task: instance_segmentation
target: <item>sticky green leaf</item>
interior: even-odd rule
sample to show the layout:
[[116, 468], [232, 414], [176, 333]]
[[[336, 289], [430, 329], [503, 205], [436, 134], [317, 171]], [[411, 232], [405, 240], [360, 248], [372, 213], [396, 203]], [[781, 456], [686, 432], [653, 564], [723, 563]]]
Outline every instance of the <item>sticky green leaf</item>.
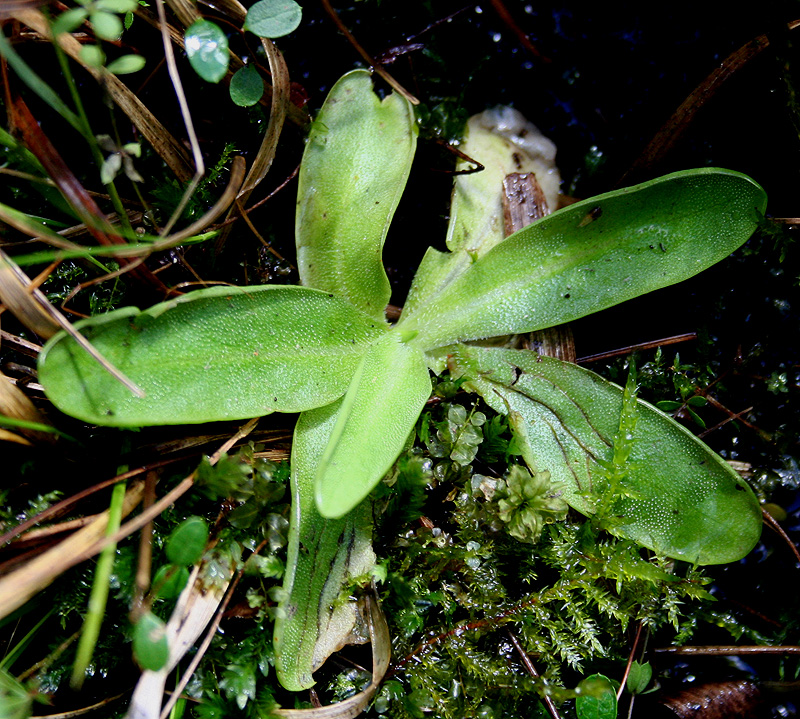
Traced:
[[158, 671], [166, 664], [169, 656], [169, 648], [166, 633], [166, 625], [162, 620], [150, 612], [146, 612], [139, 620], [134, 628], [133, 637], [133, 650], [136, 660], [143, 669]]
[[459, 150], [474, 161], [459, 159], [455, 170], [464, 172], [475, 167], [475, 161], [484, 165], [481, 171], [458, 175], [454, 179], [446, 242], [449, 253], [429, 249], [421, 262], [403, 309], [408, 315], [420, 304], [451, 282], [474, 262], [505, 238], [503, 202], [503, 182], [510, 173], [532, 173], [541, 185], [550, 212], [556, 209], [560, 176], [554, 161], [556, 147], [517, 111], [509, 107], [498, 107], [473, 116], [469, 119]]
[[386, 332], [386, 325], [370, 319], [347, 303], [328, 294], [297, 286], [263, 286], [246, 288], [218, 287], [194, 292], [143, 311], [129, 307], [75, 325], [109, 361], [145, 391], [145, 397], [137, 398], [107, 373], [65, 333], [52, 337], [39, 358], [40, 379], [53, 403], [62, 411], [96, 424], [123, 426], [193, 423], [260, 416], [275, 411], [293, 412], [328, 404], [344, 394], [368, 344]]
[[361, 502], [378, 483], [399, 455], [431, 391], [431, 383], [424, 355], [417, 349], [401, 342], [396, 332], [390, 332], [369, 348], [356, 371], [343, 402], [329, 441], [318, 467], [316, 479], [316, 500], [320, 513], [327, 517], [340, 517]]
[[168, 539], [165, 550], [167, 559], [173, 564], [181, 566], [194, 565], [199, 561], [205, 549], [209, 535], [209, 529], [207, 523], [200, 517], [194, 516], [188, 518], [179, 524], [171, 533]]
[[610, 680], [602, 674], [595, 674], [583, 680], [579, 685], [578, 689], [580, 693], [576, 699], [576, 713], [579, 719], [615, 719], [617, 715], [617, 703], [616, 692]]
[[374, 317], [381, 319], [390, 296], [390, 287], [382, 261], [382, 249], [388, 228], [407, 180], [416, 145], [416, 125], [410, 104], [394, 92], [382, 101], [373, 93], [370, 73], [358, 69], [341, 78], [332, 89], [311, 129], [300, 170], [296, 224], [298, 267], [303, 284], [337, 294]]
[[199, 76], [208, 82], [217, 83], [226, 75], [229, 63], [228, 38], [218, 25], [210, 21], [200, 19], [187, 28], [185, 35], [185, 46], [188, 58], [192, 67]]
[[107, 70], [116, 75], [130, 74], [142, 70], [146, 64], [146, 60], [142, 55], [128, 54], [118, 57], [107, 65]]
[[264, 82], [255, 66], [249, 65], [243, 67], [236, 71], [232, 77], [229, 90], [232, 101], [238, 106], [247, 107], [258, 103], [262, 96], [264, 91]]
[[741, 173], [717, 169], [700, 169], [681, 172], [574, 204], [536, 222], [504, 240], [410, 314], [403, 317], [398, 327], [419, 333], [413, 342], [426, 349], [458, 341], [531, 331], [564, 323], [691, 277], [727, 256], [749, 238], [766, 206], [766, 197], [761, 187]]
[[[720, 458], [690, 432], [651, 405], [639, 400], [637, 421], [624, 484], [630, 494], [618, 507], [614, 532], [671, 557], [699, 564], [715, 564], [735, 561], [746, 555], [759, 539], [762, 521], [758, 503], [750, 487]], [[550, 471], [552, 484], [561, 486], [564, 499], [575, 509], [585, 514], [593, 513], [596, 499], [594, 483], [611, 461], [623, 403], [623, 390], [582, 367], [527, 351], [459, 346], [453, 353], [453, 369], [468, 376], [470, 383], [497, 412], [510, 413], [524, 424], [526, 451], [537, 471]]]
[[292, 447], [291, 468], [292, 511], [282, 598], [275, 626], [275, 652], [277, 676], [284, 687], [292, 691], [299, 691], [314, 686], [312, 674], [347, 638], [358, 620], [355, 603], [341, 601], [341, 595], [355, 577], [366, 575], [374, 567], [375, 557], [371, 547], [371, 508], [366, 502], [339, 519], [327, 519], [319, 514], [314, 501], [314, 477], [337, 420], [342, 400], [330, 405], [303, 413], [297, 422]]
[[261, 0], [251, 6], [247, 13], [243, 29], [248, 30], [261, 37], [272, 38], [282, 37], [294, 31], [300, 24], [302, 17], [302, 8], [292, 0]]

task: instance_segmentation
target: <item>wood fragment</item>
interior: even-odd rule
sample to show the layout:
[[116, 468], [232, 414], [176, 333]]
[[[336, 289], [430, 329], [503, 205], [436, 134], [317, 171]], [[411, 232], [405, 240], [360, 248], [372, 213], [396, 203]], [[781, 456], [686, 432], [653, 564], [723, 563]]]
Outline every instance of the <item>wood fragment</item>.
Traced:
[[[533, 173], [513, 173], [506, 176], [503, 182], [502, 200], [505, 236], [510, 235], [549, 214], [550, 210], [541, 187]], [[576, 355], [573, 335], [568, 323], [530, 333], [524, 343], [524, 347], [544, 355], [558, 358], [564, 361], [576, 363]]]
[[690, 688], [674, 694], [662, 694], [659, 698], [661, 703], [681, 719], [728, 719], [732, 717], [748, 717], [753, 715], [762, 700], [761, 692], [756, 684], [742, 680], [738, 681], [711, 683]]

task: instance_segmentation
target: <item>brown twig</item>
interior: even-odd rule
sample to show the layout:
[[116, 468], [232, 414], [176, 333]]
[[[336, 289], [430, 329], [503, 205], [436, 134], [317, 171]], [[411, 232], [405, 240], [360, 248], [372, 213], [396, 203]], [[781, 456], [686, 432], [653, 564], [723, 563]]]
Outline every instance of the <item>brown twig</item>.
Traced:
[[683, 342], [693, 340], [697, 338], [697, 332], [691, 332], [660, 339], [632, 345], [617, 349], [578, 358], [576, 361], [578, 364], [595, 362], [604, 360], [619, 356], [630, 354], [634, 352], [652, 349], [659, 347]]
[[667, 654], [684, 656], [739, 656], [765, 654], [771, 655], [800, 654], [800, 646], [791, 645], [775, 646], [750, 646], [720, 645], [718, 646], [687, 646], [655, 648], [653, 651], [660, 654]]
[[16, 526], [0, 536], [0, 547], [9, 542], [30, 528], [52, 517], [63, 513], [71, 506], [84, 498], [113, 485], [139, 475], [143, 473], [185, 459], [182, 457], [159, 461], [142, 467], [137, 468], [103, 481], [85, 489], [55, 504]]
[[550, 63], [553, 61], [548, 57], [544, 56], [533, 44], [527, 34], [518, 25], [502, 0], [490, 0], [492, 6], [500, 18], [513, 33], [524, 48], [535, 57], [545, 63]]
[[[697, 113], [709, 102], [720, 88], [739, 70], [756, 57], [770, 45], [768, 35], [760, 35], [746, 43], [725, 58], [714, 71], [709, 74], [688, 96], [675, 111], [669, 119], [658, 131], [644, 150], [620, 179], [617, 185], [625, 184], [630, 176], [635, 175], [661, 161], [680, 140], [688, 129]], [[787, 24], [788, 29], [792, 30], [800, 26], [800, 19]]]
[[770, 442], [772, 441], [772, 436], [768, 433], [735, 413], [720, 402], [710, 395], [704, 395], [710, 404], [714, 407], [728, 414], [731, 418], [735, 418], [745, 426], [757, 433], [763, 440]]
[[793, 553], [798, 563], [800, 563], [800, 552], [797, 547], [783, 529], [778, 522], [766, 509], [762, 507], [762, 514], [765, 523], [783, 539]]
[[464, 161], [474, 165], [474, 167], [458, 170], [447, 170], [435, 168], [431, 168], [432, 171], [456, 176], [461, 175], [466, 175], [471, 174], [485, 170], [485, 166], [475, 159], [471, 157], [454, 145], [443, 140], [439, 139], [435, 141], [448, 151]]
[[642, 622], [639, 622], [633, 644], [631, 649], [623, 676], [620, 682], [620, 685], [617, 691], [617, 700], [619, 700], [623, 693], [638, 646], [643, 627]]
[[339, 17], [337, 12], [331, 5], [329, 0], [322, 0], [323, 7], [332, 19], [338, 28], [354, 48], [370, 67], [396, 91], [413, 105], [417, 105], [421, 102], [408, 91], [397, 81], [363, 48], [350, 31], [344, 24]]
[[[702, 438], [711, 433], [719, 429], [723, 426], [731, 422], [741, 418], [741, 417], [754, 409], [755, 407], [751, 406], [736, 413], [731, 414], [725, 419], [710, 428], [705, 430], [696, 436]], [[705, 396], [704, 394], [699, 396]]]
[[[507, 634], [519, 655], [526, 669], [531, 676], [536, 679], [541, 678], [527, 653], [521, 645], [516, 636], [508, 629]], [[543, 702], [549, 713], [553, 719], [561, 719], [556, 707], [551, 698], [545, 695], [543, 696], [540, 695]]]
[[[75, 563], [88, 559], [103, 550], [107, 545], [118, 542], [143, 527], [167, 508], [193, 486], [195, 472], [192, 472], [169, 492], [151, 506], [149, 510], [144, 511], [134, 519], [126, 523], [114, 534], [97, 541], [92, 545], [77, 559]], [[209, 457], [209, 463], [213, 465], [217, 463], [222, 455], [228, 451], [240, 440], [248, 435], [256, 426], [260, 418], [254, 418], [245, 424]]]

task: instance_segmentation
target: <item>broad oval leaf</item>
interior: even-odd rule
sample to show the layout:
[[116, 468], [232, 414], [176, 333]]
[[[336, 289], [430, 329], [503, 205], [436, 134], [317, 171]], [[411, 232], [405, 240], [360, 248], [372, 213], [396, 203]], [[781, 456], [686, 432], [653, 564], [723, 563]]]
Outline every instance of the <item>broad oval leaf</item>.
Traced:
[[52, 32], [54, 36], [58, 35], [65, 32], [71, 32], [77, 29], [84, 21], [88, 16], [88, 10], [82, 7], [77, 7], [66, 11], [57, 16], [53, 22], [52, 28]]
[[228, 38], [219, 26], [213, 22], [201, 19], [196, 21], [185, 32], [185, 46], [187, 55], [192, 67], [199, 76], [208, 82], [217, 83], [226, 75], [229, 63], [229, 57]]
[[97, 0], [94, 7], [107, 12], [120, 13], [134, 12], [139, 5], [138, 0]]
[[302, 17], [302, 8], [293, 0], [258, 0], [247, 12], [243, 29], [248, 30], [261, 37], [270, 38], [282, 37], [294, 31], [300, 24]]
[[146, 60], [142, 55], [129, 54], [118, 57], [107, 65], [107, 70], [115, 75], [130, 74], [140, 71], [146, 66]]
[[370, 74], [362, 69], [346, 74], [335, 84], [312, 127], [304, 153], [299, 179], [296, 236], [299, 272], [303, 284], [337, 294], [376, 318], [382, 318], [390, 296], [390, 287], [382, 261], [382, 249], [388, 228], [407, 180], [416, 145], [417, 130], [411, 105], [402, 97], [393, 93], [381, 101], [373, 92]]
[[167, 541], [165, 551], [168, 561], [175, 565], [194, 565], [200, 560], [207, 544], [209, 536], [209, 530], [208, 525], [204, 519], [198, 516], [192, 516], [180, 523], [171, 533]]
[[[759, 505], [751, 489], [723, 460], [681, 425], [641, 399], [625, 485], [636, 496], [623, 499], [618, 533], [668, 556], [699, 564], [717, 564], [735, 561], [746, 555], [759, 539], [762, 521]], [[622, 389], [582, 367], [528, 351], [458, 346], [451, 360], [453, 369], [468, 376], [471, 384], [495, 410], [505, 413], [514, 412], [523, 421], [529, 450], [538, 471], [549, 470], [553, 483], [561, 485], [564, 498], [573, 508], [586, 514], [593, 512], [593, 479], [611, 459], [623, 403]]]
[[282, 598], [275, 624], [275, 665], [279, 681], [287, 690], [300, 691], [314, 685], [313, 672], [335, 651], [345, 643], [355, 627], [359, 612], [354, 601], [342, 601], [342, 594], [352, 586], [354, 578], [365, 575], [374, 566], [375, 556], [371, 546], [372, 528], [372, 511], [369, 503], [364, 502], [341, 518], [329, 519], [320, 515], [315, 503], [314, 482], [318, 466], [336, 424], [342, 399], [329, 405], [305, 412], [299, 418], [295, 428], [292, 446], [291, 469], [292, 509]]
[[727, 256], [750, 237], [766, 207], [766, 196], [762, 188], [746, 175], [723, 169], [698, 169], [672, 174], [640, 185], [609, 193], [572, 205], [534, 223], [507, 238], [398, 323], [405, 330], [418, 333], [414, 343], [426, 349], [448, 345], [454, 342], [536, 330], [567, 322], [694, 276]]
[[327, 517], [340, 517], [360, 503], [379, 482], [398, 457], [431, 391], [431, 382], [425, 358], [421, 351], [402, 342], [398, 333], [390, 332], [369, 348], [358, 368], [343, 401], [329, 441], [318, 467], [316, 479], [316, 501], [320, 513]]
[[376, 322], [342, 300], [316, 290], [293, 286], [263, 286], [246, 288], [218, 287], [191, 293], [141, 312], [136, 308], [127, 308], [75, 324], [103, 355], [146, 393], [142, 398], [135, 397], [63, 333], [50, 339], [39, 360], [40, 379], [50, 399], [63, 412], [96, 424], [126, 426], [193, 423], [260, 416], [275, 411], [294, 412], [328, 404], [344, 394], [367, 346], [387, 330], [386, 324]]
[[106, 60], [106, 56], [100, 45], [88, 44], [81, 47], [79, 54], [81, 61], [90, 67], [99, 68], [105, 64]]
[[137, 661], [142, 668], [156, 672], [166, 665], [169, 657], [169, 646], [166, 631], [166, 624], [160, 619], [149, 611], [142, 615], [134, 628], [133, 635], [133, 650]]
[[96, 37], [113, 42], [119, 40], [123, 30], [123, 24], [119, 17], [113, 13], [101, 11], [95, 11], [90, 14], [90, 18]]
[[575, 701], [575, 708], [578, 719], [617, 719], [618, 704], [615, 687], [607, 677], [601, 674], [594, 674], [583, 680], [576, 690], [580, 692]]
[[178, 597], [185, 587], [189, 580], [189, 570], [184, 566], [176, 566], [168, 564], [160, 567], [155, 576], [152, 583], [153, 590], [156, 596], [162, 599], [172, 599]]
[[264, 92], [264, 83], [258, 70], [252, 64], [241, 68], [232, 76], [229, 89], [231, 98], [234, 103], [239, 106], [246, 107], [251, 106], [259, 102]]

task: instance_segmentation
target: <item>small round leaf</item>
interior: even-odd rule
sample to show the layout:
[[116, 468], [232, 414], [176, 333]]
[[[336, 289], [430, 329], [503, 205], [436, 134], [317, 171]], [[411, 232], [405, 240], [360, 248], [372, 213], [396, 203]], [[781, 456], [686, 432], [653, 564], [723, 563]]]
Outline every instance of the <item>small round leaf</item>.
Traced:
[[166, 599], [171, 599], [177, 597], [186, 585], [189, 579], [189, 570], [184, 566], [177, 567], [174, 565], [164, 565], [158, 570], [152, 583], [153, 589], [159, 598]]
[[136, 660], [143, 669], [158, 671], [167, 663], [169, 655], [169, 648], [166, 633], [166, 625], [161, 619], [149, 612], [142, 616], [134, 628], [133, 639], [133, 649]]
[[108, 12], [99, 11], [91, 13], [90, 18], [96, 37], [109, 41], [115, 41], [119, 39], [123, 31], [123, 27], [122, 22], [118, 16]]
[[95, 45], [85, 45], [80, 50], [79, 56], [82, 62], [89, 66], [89, 67], [98, 68], [104, 65], [106, 58], [105, 54], [99, 46]]
[[264, 83], [258, 71], [254, 66], [249, 65], [239, 69], [231, 78], [230, 88], [230, 94], [231, 98], [236, 105], [243, 107], [248, 107], [257, 103], [262, 97], [264, 90]]
[[65, 32], [69, 33], [78, 28], [88, 16], [88, 12], [85, 8], [77, 7], [66, 11], [60, 14], [54, 21], [52, 27], [52, 32], [54, 36], [58, 35]]
[[168, 539], [166, 547], [166, 556], [171, 563], [180, 566], [193, 565], [200, 560], [208, 540], [209, 530], [206, 522], [202, 518], [195, 516], [187, 519], [175, 528]]
[[616, 692], [610, 680], [602, 674], [595, 674], [584, 679], [578, 686], [579, 694], [576, 699], [575, 707], [578, 719], [617, 719], [617, 703]]
[[100, 10], [108, 12], [121, 13], [133, 12], [137, 8], [139, 4], [137, 0], [97, 0], [95, 7]]
[[107, 71], [117, 75], [128, 74], [137, 72], [144, 68], [146, 61], [143, 56], [132, 54], [128, 54], [117, 58], [107, 65]]
[[217, 83], [226, 75], [229, 62], [229, 50], [227, 37], [220, 27], [214, 23], [206, 20], [198, 20], [187, 29], [185, 37], [185, 45], [188, 58], [192, 67], [199, 76], [208, 82]]
[[292, 0], [261, 0], [253, 5], [247, 12], [244, 28], [261, 37], [275, 38], [284, 36], [292, 32], [299, 26], [302, 15], [302, 8]]

